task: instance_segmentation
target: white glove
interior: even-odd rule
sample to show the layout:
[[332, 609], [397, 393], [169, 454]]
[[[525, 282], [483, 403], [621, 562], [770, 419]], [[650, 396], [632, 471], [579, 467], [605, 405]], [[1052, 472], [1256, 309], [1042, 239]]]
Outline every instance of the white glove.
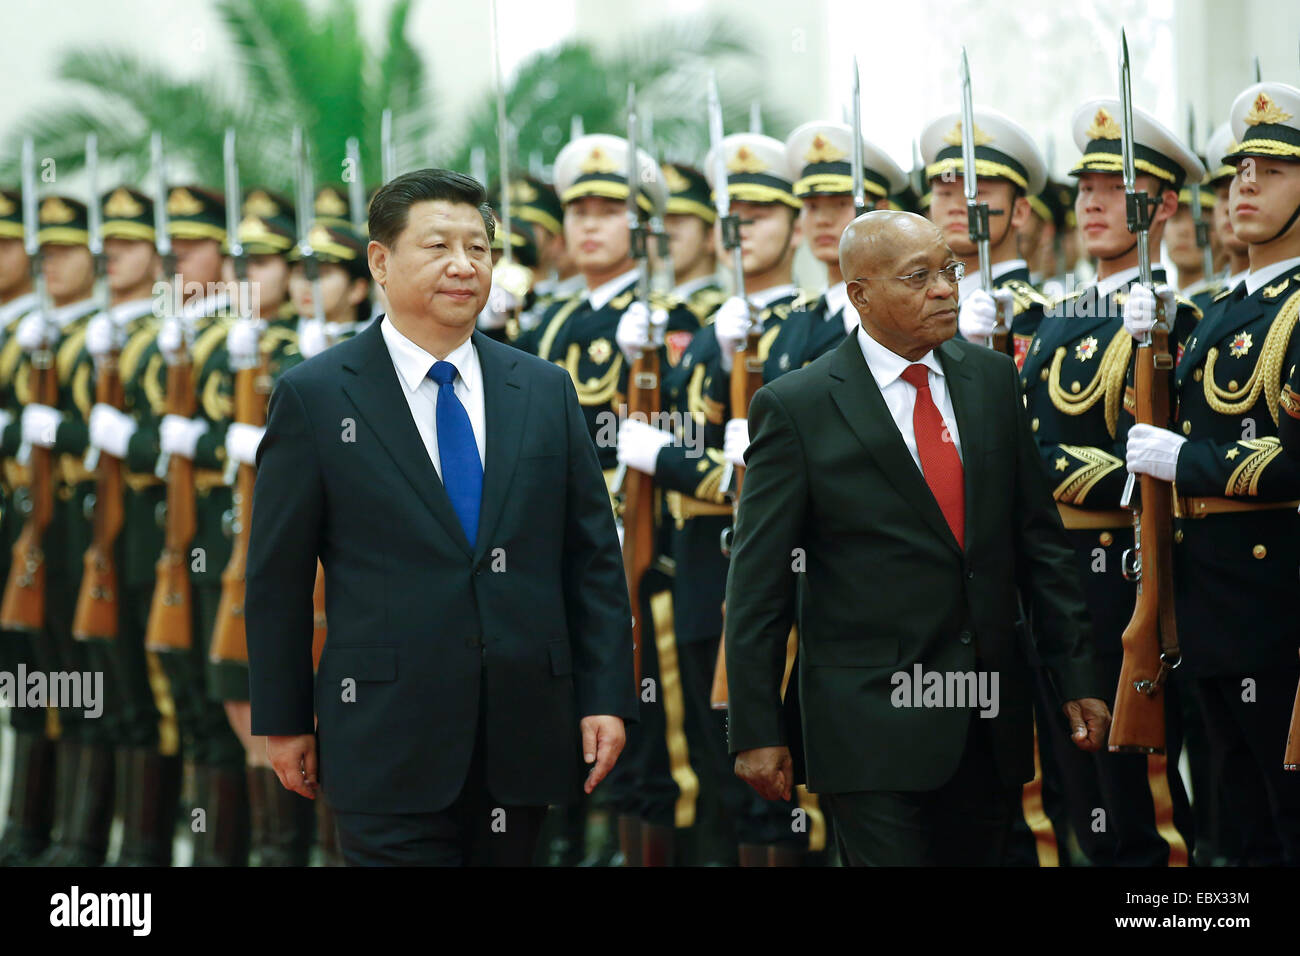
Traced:
[[160, 448], [163, 453], [193, 459], [199, 438], [208, 431], [208, 424], [200, 419], [189, 419], [182, 416], [168, 414], [163, 418], [160, 428]]
[[981, 289], [972, 292], [960, 306], [958, 318], [959, 332], [964, 340], [987, 345], [997, 323], [998, 307], [993, 295]]
[[266, 428], [236, 422], [229, 425], [226, 435], [225, 445], [229, 458], [243, 464], [254, 465], [256, 461], [256, 453]]
[[13, 415], [8, 411], [0, 408], [0, 432], [3, 432], [13, 420]]
[[1188, 439], [1169, 430], [1138, 423], [1130, 429], [1126, 449], [1126, 465], [1129, 472], [1149, 475], [1160, 480], [1171, 482], [1176, 479], [1177, 459], [1181, 448]]
[[649, 475], [654, 475], [659, 451], [674, 440], [672, 434], [644, 423], [630, 419], [625, 419], [620, 426], [618, 435], [617, 458], [629, 468], [635, 469]]
[[721, 364], [724, 371], [730, 372], [735, 353], [745, 341], [751, 327], [751, 313], [747, 302], [742, 298], [734, 296], [725, 301], [716, 312], [713, 324], [714, 333], [719, 345]]
[[22, 441], [27, 444], [47, 448], [53, 447], [58, 426], [62, 420], [62, 413], [57, 409], [42, 404], [29, 404], [23, 408], [21, 416]]
[[724, 435], [724, 456], [733, 466], [741, 467], [745, 466], [744, 455], [750, 443], [747, 418], [734, 418], [727, 422]]
[[327, 348], [328, 344], [323, 325], [315, 320], [310, 320], [302, 324], [299, 329], [298, 340], [299, 352], [305, 359], [309, 359], [323, 351]]
[[128, 443], [138, 426], [132, 417], [106, 404], [96, 404], [92, 408], [88, 423], [90, 443], [113, 457], [124, 459], [127, 454]]
[[251, 319], [240, 319], [232, 325], [226, 339], [229, 366], [233, 370], [247, 369], [256, 366], [259, 360], [259, 341], [262, 323]]
[[94, 359], [101, 359], [111, 352], [120, 350], [125, 343], [123, 330], [109, 315], [101, 313], [92, 318], [87, 327], [85, 342], [87, 350]]
[[27, 315], [20, 323], [15, 334], [20, 346], [24, 351], [30, 352], [53, 345], [57, 339], [58, 332], [52, 323], [46, 322], [43, 315], [38, 312]]
[[165, 320], [159, 331], [156, 344], [168, 365], [175, 365], [186, 357], [186, 340], [185, 329], [181, 319], [173, 316]]
[[491, 287], [488, 298], [483, 310], [480, 314], [477, 324], [480, 329], [491, 330], [504, 328], [521, 303], [517, 296], [503, 288], [494, 281]]
[[1123, 307], [1123, 321], [1125, 328], [1134, 339], [1139, 339], [1154, 326], [1155, 320], [1157, 296], [1164, 301], [1167, 316], [1172, 316], [1176, 307], [1176, 290], [1167, 285], [1160, 285], [1153, 292], [1141, 284], [1135, 283], [1131, 286]]
[[645, 303], [637, 301], [631, 304], [624, 313], [619, 322], [616, 333], [616, 343], [629, 362], [636, 360], [642, 351], [650, 347], [650, 309]]

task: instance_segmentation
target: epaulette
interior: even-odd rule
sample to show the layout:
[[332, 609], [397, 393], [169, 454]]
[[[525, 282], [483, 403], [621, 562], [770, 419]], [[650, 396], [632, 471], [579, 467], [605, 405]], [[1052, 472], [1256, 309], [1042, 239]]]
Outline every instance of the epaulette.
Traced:
[[724, 291], [716, 287], [709, 286], [685, 300], [685, 305], [696, 317], [702, 325], [707, 323], [720, 306], [728, 297]]
[[1280, 281], [1273, 285], [1265, 286], [1261, 291], [1261, 298], [1266, 301], [1274, 301], [1282, 297], [1291, 287], [1291, 283], [1293, 279], [1300, 280], [1300, 274], [1293, 276], [1284, 276]]
[[1178, 293], [1175, 298], [1176, 306], [1182, 308], [1188, 308], [1192, 310], [1195, 318], [1198, 322], [1203, 316], [1202, 310], [1190, 299]]
[[761, 313], [764, 317], [773, 316], [783, 321], [788, 318], [792, 310], [793, 303], [780, 303], [770, 307]]
[[789, 307], [791, 312], [801, 312], [806, 311], [820, 300], [820, 296], [813, 296], [801, 289], [799, 293], [791, 303]]
[[688, 302], [672, 294], [651, 290], [648, 296], [648, 302], [651, 308], [661, 308], [668, 311], [680, 308], [689, 308]]
[[1053, 308], [1058, 308], [1064, 303], [1081, 296], [1086, 289], [1080, 288], [1054, 299], [1047, 299], [1048, 307]]
[[1222, 290], [1212, 295], [1211, 302], [1215, 303], [1231, 295], [1234, 290], [1235, 289], [1225, 286]]
[[1018, 279], [1007, 279], [1000, 288], [1010, 291], [1013, 297], [1013, 308], [1014, 314], [1018, 315], [1032, 306], [1036, 305], [1046, 310], [1051, 304], [1050, 300], [1028, 283]]

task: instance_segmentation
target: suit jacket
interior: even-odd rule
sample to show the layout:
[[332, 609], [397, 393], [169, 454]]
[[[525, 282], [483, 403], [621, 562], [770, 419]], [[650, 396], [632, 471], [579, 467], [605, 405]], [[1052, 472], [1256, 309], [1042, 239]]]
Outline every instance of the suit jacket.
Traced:
[[[807, 785], [815, 792], [938, 789], [958, 767], [970, 719], [988, 719], [1001, 780], [1011, 786], [1033, 775], [1031, 666], [1016, 628], [1018, 587], [1036, 624], [1037, 649], [1065, 699], [1107, 696], [1097, 682], [1086, 613], [1074, 562], [1030, 434], [1012, 360], [986, 348], [951, 339], [937, 350], [953, 403], [962, 450], [966, 503], [965, 551], [960, 548], [890, 415], [854, 335], [824, 357], [759, 389], [749, 411], [751, 436], [727, 590], [726, 632], [731, 752], [789, 743], [780, 694], [787, 636], [798, 606], [800, 712]], [[1000, 709], [995, 718], [972, 718], [969, 709], [894, 707], [892, 675], [912, 672], [915, 664], [934, 672], [997, 671]]]
[[[485, 388], [486, 438], [484, 480], [477, 546], [472, 550], [422, 443], [378, 324], [287, 372], [275, 386], [258, 458], [247, 587], [247, 622], [253, 733], [284, 735], [311, 733], [317, 714], [321, 784], [338, 810], [383, 813], [433, 812], [448, 807], [461, 792], [483, 703], [487, 785], [502, 804], [541, 805], [569, 798], [580, 766], [579, 717], [590, 715], [636, 716], [629, 601], [608, 495], [572, 384], [564, 370], [474, 332]], [[312, 596], [317, 556], [324, 565], [328, 637], [314, 685], [311, 664]]]

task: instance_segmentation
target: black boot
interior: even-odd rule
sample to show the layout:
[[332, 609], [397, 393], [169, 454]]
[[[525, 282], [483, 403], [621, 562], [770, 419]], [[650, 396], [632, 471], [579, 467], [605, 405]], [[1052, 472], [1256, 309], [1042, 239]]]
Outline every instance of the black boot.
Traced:
[[245, 769], [249, 802], [250, 866], [259, 866], [272, 865], [263, 861], [267, 851], [266, 843], [267, 825], [266, 790], [262, 780], [261, 772], [267, 768], [249, 766]]
[[31, 862], [35, 866], [70, 866], [71, 845], [76, 798], [80, 785], [79, 769], [82, 750], [80, 742], [76, 740], [60, 739], [55, 743], [55, 783], [52, 839], [45, 850]]
[[315, 801], [317, 817], [318, 839], [321, 850], [321, 865], [327, 867], [340, 867], [346, 865], [339, 846], [337, 830], [333, 811], [322, 795], [318, 795]]
[[205, 830], [195, 834], [193, 866], [214, 866], [237, 867], [248, 865], [249, 847], [249, 809], [248, 786], [244, 768], [235, 769], [199, 764], [195, 768], [196, 788], [199, 798], [195, 803], [205, 811]]
[[622, 860], [620, 865], [624, 867], [642, 867], [642, 838], [641, 831], [642, 821], [638, 816], [621, 814], [618, 817], [618, 842]]
[[101, 867], [105, 860], [114, 812], [115, 784], [115, 757], [113, 748], [99, 744], [85, 744], [78, 765], [78, 774], [70, 840], [61, 840], [66, 850], [66, 855], [59, 861], [59, 865], [79, 867]]
[[42, 734], [16, 733], [8, 818], [0, 844], [0, 866], [28, 866], [49, 847], [55, 802], [55, 745]]
[[272, 768], [254, 768], [260, 772], [260, 789], [266, 815], [264, 836], [261, 846], [261, 866], [286, 867], [304, 867], [308, 865], [311, 846], [316, 824], [316, 813], [314, 802], [284, 788]]
[[180, 783], [180, 758], [162, 756], [153, 745], [120, 749], [117, 767], [119, 775], [126, 778], [124, 786], [120, 780], [118, 791], [126, 800], [122, 808], [123, 822], [123, 840], [114, 866], [170, 866]]

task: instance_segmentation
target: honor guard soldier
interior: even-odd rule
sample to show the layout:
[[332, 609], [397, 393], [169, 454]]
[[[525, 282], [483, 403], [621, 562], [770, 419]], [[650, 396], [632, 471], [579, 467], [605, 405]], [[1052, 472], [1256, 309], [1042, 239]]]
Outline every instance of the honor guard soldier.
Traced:
[[1019, 124], [993, 109], [974, 109], [975, 161], [979, 200], [989, 206], [990, 237], [988, 252], [994, 289], [983, 289], [977, 245], [970, 238], [963, 174], [961, 113], [948, 114], [930, 122], [921, 133], [920, 145], [931, 195], [929, 218], [941, 228], [951, 249], [965, 263], [965, 277], [959, 281], [960, 333], [968, 340], [984, 343], [992, 335], [1002, 296], [1010, 297], [1013, 316], [1010, 323], [1016, 363], [1021, 364], [1048, 302], [1030, 283], [1029, 265], [1019, 252], [1020, 235], [1036, 217], [1029, 198], [1038, 196], [1046, 184], [1045, 162], [1029, 134]]
[[1224, 161], [1223, 157], [1229, 154], [1236, 146], [1230, 123], [1225, 123], [1215, 130], [1207, 141], [1206, 152], [1208, 171], [1206, 182], [1215, 194], [1215, 202], [1211, 209], [1211, 229], [1225, 259], [1223, 276], [1215, 283], [1191, 298], [1203, 312], [1221, 291], [1234, 289], [1249, 271], [1249, 245], [1235, 235], [1230, 214], [1229, 190], [1236, 173], [1236, 167]]
[[[141, 500], [142, 480], [130, 474], [125, 443], [107, 449], [95, 442], [96, 404], [103, 385], [110, 393], [121, 379], [122, 350], [128, 340], [154, 328], [155, 288], [162, 266], [155, 248], [154, 203], [146, 194], [125, 185], [106, 193], [102, 200], [103, 246], [107, 260], [109, 307], [92, 318], [72, 370], [72, 393], [78, 417], [76, 444], [102, 467], [110, 460], [119, 477], [120, 497], [102, 498], [98, 487], [93, 500], [95, 537], [79, 544], [89, 569], [93, 563], [85, 545], [110, 548], [117, 589], [111, 598], [117, 634], [106, 640], [91, 610], [95, 605], [94, 577], [83, 579], [77, 617], [93, 661], [101, 657], [115, 675], [122, 712], [116, 724], [118, 803], [123, 822], [123, 836], [115, 866], [169, 866], [181, 787], [179, 743], [168, 684], [159, 666], [146, 652], [145, 635], [153, 588], [153, 564], [158, 548], [139, 556], [140, 527], [145, 527], [144, 540], [157, 545], [155, 496]], [[121, 527], [110, 543], [99, 540], [100, 528]], [[149, 472], [142, 486], [159, 487], [159, 480]], [[124, 414], [113, 405], [104, 405], [117, 415]]]
[[[48, 735], [47, 712], [41, 708], [10, 707], [8, 711], [15, 742], [10, 768], [8, 816], [0, 842], [0, 866], [25, 865], [41, 854], [48, 846], [55, 798], [55, 745]], [[13, 337], [20, 321], [37, 306], [29, 260], [25, 249], [21, 194], [13, 189], [0, 191], [0, 394], [5, 408], [0, 409], [0, 431], [13, 420], [12, 373], [19, 351], [5, 346]], [[15, 508], [14, 489], [9, 480], [10, 465], [0, 477], [0, 573], [6, 581], [10, 570], [12, 547], [21, 530], [23, 516]], [[30, 632], [0, 630], [0, 668], [15, 675], [21, 665], [35, 671]]]
[[[1175, 372], [1176, 410], [1172, 429], [1137, 425], [1128, 433], [1127, 469], [1175, 483], [1174, 583], [1183, 675], [1198, 686], [1214, 766], [1221, 777], [1225, 813], [1234, 820], [1240, 864], [1300, 864], [1300, 776], [1283, 771], [1280, 758], [1300, 670], [1296, 657], [1295, 581], [1300, 561], [1300, 464], [1283, 454], [1279, 436], [1282, 396], [1290, 369], [1300, 362], [1300, 337], [1294, 333], [1300, 311], [1300, 89], [1276, 82], [1251, 85], [1234, 101], [1230, 115], [1236, 146], [1224, 159], [1237, 167], [1229, 198], [1234, 234], [1249, 245], [1250, 270], [1240, 285], [1216, 298], [1189, 341]], [[1150, 293], [1130, 299], [1124, 322], [1135, 335], [1149, 328], [1156, 300]]]
[[576, 268], [564, 242], [563, 207], [553, 187], [537, 178], [524, 175], [510, 182], [512, 219], [529, 225], [537, 252], [537, 265], [534, 271], [538, 277], [533, 286], [533, 303], [517, 317], [507, 322], [507, 341], [534, 352], [537, 338], [532, 338], [532, 345], [518, 343], [521, 335], [532, 336], [544, 315], [556, 303], [585, 289], [584, 280]]
[[514, 219], [513, 210], [510, 226], [511, 261], [522, 269], [508, 270], [505, 285], [500, 280], [502, 273], [495, 268], [504, 256], [506, 231], [498, 202], [490, 201], [496, 222], [496, 230], [490, 243], [494, 270], [492, 288], [477, 321], [477, 329], [495, 340], [509, 343], [512, 323], [517, 335], [518, 315], [535, 307], [534, 284], [539, 258], [532, 225]]
[[[2, 452], [19, 522], [24, 521], [36, 494], [26, 455], [37, 446], [50, 454], [52, 513], [39, 544], [44, 566], [43, 624], [30, 626], [35, 667], [46, 674], [95, 672], [87, 646], [73, 638], [72, 625], [82, 568], [81, 555], [73, 556], [79, 542], [84, 547], [87, 520], [82, 506], [89, 489], [79, 457], [73, 451], [79, 421], [72, 408], [70, 368], [97, 302], [92, 297], [96, 269], [89, 247], [88, 207], [69, 196], [48, 195], [39, 202], [38, 237], [50, 309], [30, 312], [19, 324], [0, 357], [0, 365], [13, 384], [14, 416], [4, 430]], [[81, 707], [58, 708], [60, 732], [57, 755], [54, 841], [34, 862], [38, 865], [100, 865], [105, 859], [114, 803], [113, 723], [116, 703], [113, 673], [104, 673], [103, 719], [89, 718]], [[36, 391], [38, 370], [53, 365], [57, 384], [54, 404], [41, 404]], [[11, 566], [10, 578], [21, 571]]]
[[293, 309], [298, 316], [298, 347], [303, 359], [308, 359], [330, 346], [353, 337], [372, 321], [370, 298], [372, 287], [366, 250], [368, 240], [345, 221], [326, 226], [318, 220], [308, 237], [320, 265], [321, 289], [324, 318], [323, 327], [312, 318], [315, 313], [312, 284], [306, 275], [300, 254], [296, 248], [287, 255], [290, 265], [289, 292]]
[[1181, 293], [1204, 311], [1203, 302], [1208, 304], [1209, 295], [1202, 295], [1212, 288], [1219, 289], [1217, 268], [1224, 258], [1214, 230], [1209, 230], [1209, 241], [1216, 267], [1216, 273], [1205, 275], [1203, 249], [1197, 244], [1196, 221], [1193, 216], [1191, 191], [1199, 189], [1202, 214], [1208, 225], [1212, 218], [1217, 196], [1207, 179], [1204, 183], [1186, 185], [1179, 191], [1179, 208], [1168, 223], [1165, 238], [1165, 248], [1176, 270]]
[[[1098, 280], [1048, 307], [1020, 372], [1032, 429], [1075, 554], [1092, 618], [1095, 644], [1106, 682], [1117, 687], [1122, 655], [1120, 637], [1133, 611], [1134, 587], [1123, 578], [1121, 555], [1132, 543], [1132, 515], [1119, 507], [1125, 480], [1121, 415], [1133, 343], [1122, 327], [1121, 309], [1138, 275], [1136, 238], [1127, 228], [1118, 101], [1093, 101], [1076, 111], [1073, 124], [1076, 143], [1083, 155], [1071, 172], [1080, 182], [1075, 207], [1087, 253], [1099, 259]], [[1191, 849], [1189, 806], [1177, 768], [1180, 740], [1176, 682], [1170, 682], [1166, 714], [1169, 730], [1168, 759], [1109, 753], [1087, 755], [1051, 734], [1073, 828], [1085, 856], [1096, 865], [1160, 865], [1185, 861]], [[1198, 159], [1165, 128], [1135, 107], [1133, 132], [1137, 163], [1136, 187], [1159, 200], [1151, 216], [1150, 248], [1159, 250], [1164, 224], [1177, 208], [1177, 191], [1186, 180], [1199, 181], [1204, 171]], [[1172, 326], [1187, 335], [1200, 313], [1181, 299]], [[1060, 710], [1049, 689], [1040, 687], [1046, 712]], [[1106, 813], [1106, 828], [1093, 827], [1098, 808]], [[1153, 264], [1152, 274], [1164, 282], [1164, 270]]]
[[[791, 280], [793, 258], [799, 242], [798, 214], [802, 204], [793, 192], [793, 178], [782, 141], [758, 134], [731, 134], [721, 144], [731, 211], [739, 221], [745, 297], [732, 296], [716, 314], [713, 331], [697, 334], [679, 365], [664, 377], [664, 405], [694, 438], [694, 444], [636, 421], [625, 422], [620, 433], [619, 458], [630, 466], [654, 475], [664, 488], [674, 527], [672, 549], [677, 567], [674, 589], [675, 620], [688, 736], [695, 766], [707, 795], [724, 809], [723, 828], [732, 845], [712, 848], [730, 856], [737, 844], [741, 865], [794, 865], [801, 862], [809, 844], [808, 832], [791, 832], [791, 813], [799, 802], [765, 802], [735, 776], [725, 742], [725, 714], [710, 707], [711, 688], [722, 625], [721, 613], [728, 563], [719, 546], [721, 533], [730, 525], [732, 510], [725, 497], [723, 444], [727, 405], [712, 398], [715, 376], [726, 386], [734, 353], [749, 333], [751, 305], [761, 326], [760, 357], [787, 317], [798, 290]], [[816, 840], [814, 851], [824, 847], [824, 829], [814, 798], [804, 797]], [[711, 151], [704, 162], [709, 190], [716, 190], [717, 153]]]
[[717, 276], [716, 238], [714, 232], [716, 214], [710, 202], [711, 185], [705, 175], [690, 166], [667, 163], [661, 168], [668, 194], [664, 226], [669, 242], [669, 255], [675, 283], [671, 294], [684, 302], [702, 326], [712, 322], [716, 310], [726, 298]]

